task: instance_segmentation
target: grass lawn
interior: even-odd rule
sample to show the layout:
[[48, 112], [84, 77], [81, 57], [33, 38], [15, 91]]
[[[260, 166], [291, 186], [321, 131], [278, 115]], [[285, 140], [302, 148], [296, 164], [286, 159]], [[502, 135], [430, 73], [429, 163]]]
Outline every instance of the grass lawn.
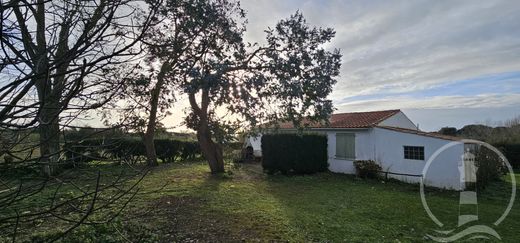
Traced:
[[[445, 226], [440, 228], [428, 217], [421, 203], [418, 185], [358, 179], [352, 176], [326, 173], [309, 176], [264, 175], [259, 164], [236, 165], [227, 175], [211, 176], [207, 164], [201, 162], [162, 165], [151, 172], [140, 185], [143, 190], [119, 219], [102, 229], [93, 229], [97, 232], [120, 233], [113, 241], [139, 241], [130, 237], [127, 228], [137, 225], [139, 230], [148, 232], [143, 239], [151, 237], [151, 241], [169, 242], [174, 241], [284, 241], [301, 242], [305, 241], [336, 242], [346, 241], [351, 242], [414, 242], [426, 240], [425, 234], [435, 234], [434, 230], [448, 230], [456, 227], [459, 209], [458, 205], [459, 193], [450, 191], [427, 190], [427, 199], [433, 212]], [[490, 225], [503, 213], [508, 201], [507, 182], [492, 184], [479, 197], [479, 220]], [[516, 203], [508, 216], [499, 226], [494, 228], [506, 242], [517, 242], [520, 237], [520, 206]], [[92, 231], [82, 227], [75, 231], [76, 235], [84, 234], [83, 239], [92, 239]], [[115, 167], [106, 165], [105, 171]]]

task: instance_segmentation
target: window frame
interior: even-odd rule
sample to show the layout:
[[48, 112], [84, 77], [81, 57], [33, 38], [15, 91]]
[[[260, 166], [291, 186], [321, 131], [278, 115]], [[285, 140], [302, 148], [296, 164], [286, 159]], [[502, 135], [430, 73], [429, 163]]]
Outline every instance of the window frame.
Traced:
[[[336, 140], [335, 147], [335, 159], [342, 160], [355, 160], [356, 154], [356, 133], [350, 132], [336, 132], [335, 135]], [[352, 147], [353, 152], [353, 156], [345, 156], [345, 157], [338, 155], [338, 135], [341, 136], [352, 137], [353, 141], [353, 149]], [[347, 148], [344, 149], [347, 150]]]
[[403, 158], [407, 160], [415, 160], [424, 161], [425, 159], [425, 146], [420, 146], [404, 145], [403, 148]]

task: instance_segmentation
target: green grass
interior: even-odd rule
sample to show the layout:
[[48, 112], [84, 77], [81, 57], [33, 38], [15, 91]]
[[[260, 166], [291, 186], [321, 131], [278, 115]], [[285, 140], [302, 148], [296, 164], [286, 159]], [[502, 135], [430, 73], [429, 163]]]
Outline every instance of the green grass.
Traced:
[[[362, 180], [352, 176], [326, 173], [309, 176], [293, 176], [289, 177], [280, 175], [269, 176], [262, 173], [259, 165], [246, 164], [230, 169], [231, 173], [218, 176], [210, 175], [206, 163], [191, 163], [162, 165], [152, 171], [140, 185], [143, 191], [127, 209], [125, 213], [105, 232], [124, 232], [135, 231], [135, 227], [148, 232], [146, 236], [163, 242], [196, 240], [229, 241], [287, 241], [298, 242], [309, 241], [332, 242], [412, 242], [423, 241], [426, 234], [435, 234], [434, 230], [446, 230], [454, 228], [457, 222], [459, 193], [450, 191], [427, 190], [427, 199], [435, 215], [447, 225], [440, 229], [428, 216], [422, 206], [418, 186], [395, 182], [384, 182], [376, 180]], [[506, 181], [489, 186], [479, 197], [479, 216], [481, 221], [490, 225], [501, 215], [507, 203], [509, 189]], [[506, 219], [499, 226], [494, 228], [506, 242], [516, 242], [520, 237], [520, 207], [516, 203]], [[76, 235], [84, 234], [87, 239], [92, 232], [83, 227], [75, 231]], [[111, 170], [118, 167], [106, 165], [103, 170]], [[127, 236], [113, 240], [128, 239], [128, 233], [121, 233]], [[520, 175], [516, 175], [517, 183]]]

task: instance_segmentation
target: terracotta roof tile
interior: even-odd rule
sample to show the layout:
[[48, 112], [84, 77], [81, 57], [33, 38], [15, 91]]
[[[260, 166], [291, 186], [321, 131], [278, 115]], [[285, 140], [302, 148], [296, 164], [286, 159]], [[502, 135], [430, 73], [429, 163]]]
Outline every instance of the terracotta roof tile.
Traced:
[[[361, 112], [345, 113], [333, 114], [329, 120], [330, 124], [328, 126], [323, 123], [319, 123], [315, 122], [307, 124], [309, 128], [368, 128], [376, 126], [381, 122], [386, 119], [400, 112], [400, 110], [387, 110], [383, 111]], [[287, 129], [295, 128], [291, 122], [285, 122], [280, 124], [280, 128]], [[307, 123], [304, 120], [303, 124]]]

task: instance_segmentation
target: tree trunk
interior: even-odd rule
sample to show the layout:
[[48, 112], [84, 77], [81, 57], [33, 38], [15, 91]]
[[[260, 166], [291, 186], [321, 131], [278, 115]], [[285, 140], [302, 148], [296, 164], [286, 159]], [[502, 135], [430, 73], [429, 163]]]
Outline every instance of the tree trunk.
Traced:
[[59, 112], [57, 112], [57, 107], [51, 104], [46, 104], [40, 112], [40, 121], [39, 128], [40, 142], [39, 146], [40, 150], [40, 162], [42, 166], [42, 174], [45, 176], [51, 176], [57, 171], [61, 148], [60, 149], [59, 137], [60, 133], [59, 126]]
[[[154, 141], [155, 125], [155, 121], [153, 124], [149, 123], [148, 127], [143, 139], [147, 155], [147, 165], [150, 166], [157, 166], [158, 164], [157, 158]], [[153, 127], [150, 126], [152, 125]]]
[[154, 141], [154, 137], [156, 128], [157, 118], [157, 112], [159, 104], [159, 100], [162, 89], [166, 82], [166, 74], [171, 70], [172, 66], [169, 62], [165, 62], [161, 67], [161, 71], [159, 73], [157, 77], [157, 82], [154, 87], [151, 91], [151, 97], [150, 112], [148, 120], [147, 129], [143, 138], [146, 150], [147, 156], [147, 162], [148, 166], [157, 166], [158, 164], [155, 146]]
[[149, 117], [146, 131], [143, 140], [145, 146], [147, 157], [147, 166], [157, 166], [158, 164], [155, 146], [154, 142], [154, 138], [156, 126], [158, 101], [159, 97], [160, 89], [156, 86], [151, 92], [151, 104]]
[[208, 126], [201, 125], [197, 132], [197, 136], [201, 149], [203, 155], [208, 162], [210, 169], [212, 174], [225, 173], [222, 148], [220, 145], [212, 141]]
[[202, 153], [204, 157], [208, 162], [210, 169], [213, 174], [216, 174], [225, 172], [222, 147], [218, 144], [212, 141], [211, 134], [209, 127], [208, 108], [210, 100], [209, 95], [209, 89], [203, 89], [202, 91], [201, 104], [200, 108], [196, 101], [195, 93], [189, 93], [189, 101], [192, 109], [195, 114], [199, 119], [199, 123], [196, 128], [197, 130], [197, 137]]

